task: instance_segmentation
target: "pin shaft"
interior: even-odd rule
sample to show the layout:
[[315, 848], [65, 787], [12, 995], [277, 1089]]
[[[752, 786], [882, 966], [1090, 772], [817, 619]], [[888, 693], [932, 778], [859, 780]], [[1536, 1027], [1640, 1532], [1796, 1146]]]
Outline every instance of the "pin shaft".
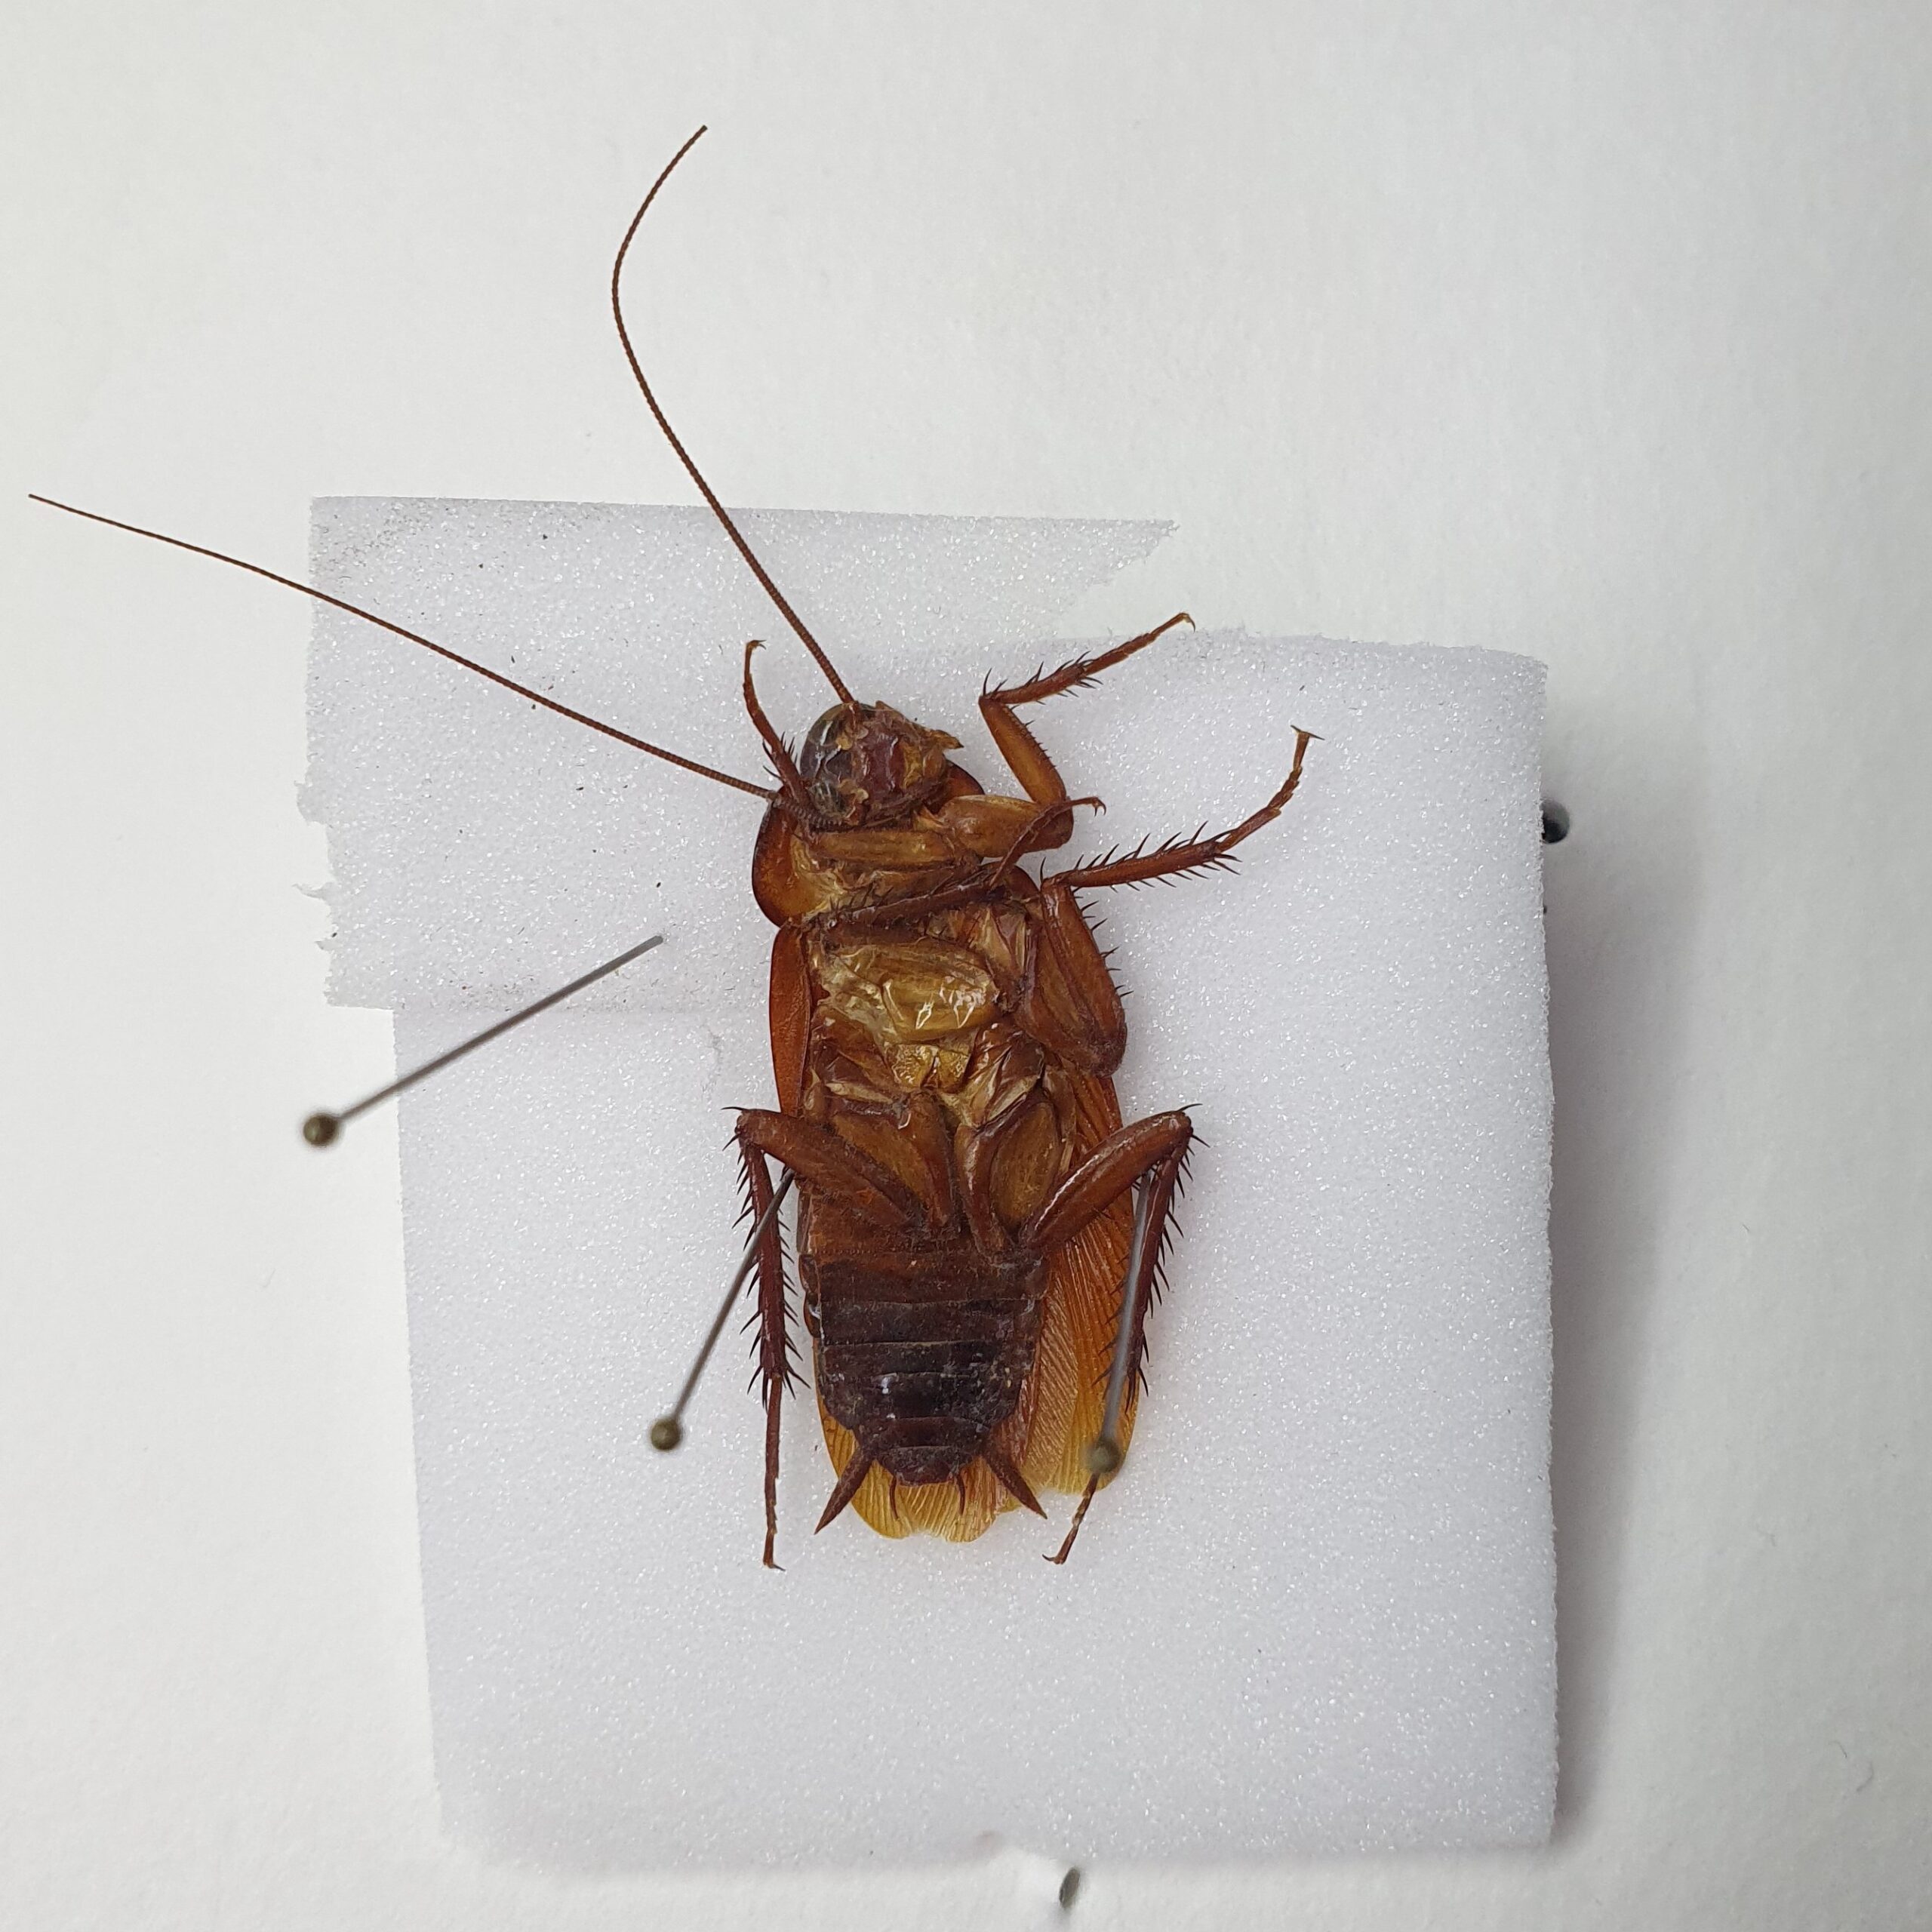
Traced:
[[651, 1434], [654, 1445], [666, 1449], [675, 1447], [681, 1439], [681, 1416], [694, 1393], [755, 1263], [760, 1242], [793, 1184], [795, 1176], [788, 1170], [779, 1181], [771, 1199], [752, 1226], [745, 1251], [672, 1407], [654, 1425]]
[[337, 1113], [318, 1113], [304, 1124], [304, 1137], [314, 1146], [328, 1145], [348, 1121], [615, 971], [663, 943], [663, 935], [657, 934], [484, 1030]]
[[1089, 1451], [1089, 1468], [1096, 1475], [1109, 1474], [1118, 1467], [1123, 1454], [1118, 1435], [1124, 1401], [1136, 1303], [1148, 1231], [1152, 1187], [1144, 1180], [1137, 1191], [1135, 1213], [1129, 1258], [1123, 1285], [1118, 1325], [1109, 1373], [1101, 1431]]

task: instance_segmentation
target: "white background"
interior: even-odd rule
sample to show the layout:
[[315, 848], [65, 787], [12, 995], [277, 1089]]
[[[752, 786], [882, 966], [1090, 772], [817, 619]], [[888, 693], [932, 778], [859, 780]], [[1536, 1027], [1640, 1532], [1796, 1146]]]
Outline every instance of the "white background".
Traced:
[[1929, 23], [1918, 7], [1634, 5], [178, 7], [50, 8], [14, 26], [4, 107], [8, 992], [5, 1348], [0, 1348], [0, 1915], [11, 1924], [625, 1927], [635, 1925], [984, 1926], [1034, 1922], [1042, 1875], [1012, 1859], [953, 1872], [742, 1880], [560, 1881], [481, 1866], [439, 1841], [429, 1764], [414, 1548], [392, 1143], [381, 1131], [318, 1163], [283, 1130], [316, 1100], [373, 1084], [389, 1063], [383, 1017], [321, 1001], [320, 837], [297, 815], [306, 611], [266, 587], [29, 509], [34, 487], [300, 568], [309, 497], [328, 492], [673, 500], [685, 493], [616, 358], [601, 306], [610, 242], [684, 133], [714, 128], [650, 238], [636, 312], [668, 401], [726, 495], [820, 507], [1173, 517], [1180, 534], [1077, 618], [1081, 631], [1184, 605], [1214, 623], [1523, 651], [1550, 663], [1552, 785], [1577, 829], [1549, 866], [1557, 1090], [1556, 1492], [1564, 1787], [1547, 1852], [1089, 1876], [1076, 1922], [1165, 1927], [1905, 1926], [1922, 1915], [1932, 1699], [1924, 1666], [1932, 1297], [1927, 1294]]

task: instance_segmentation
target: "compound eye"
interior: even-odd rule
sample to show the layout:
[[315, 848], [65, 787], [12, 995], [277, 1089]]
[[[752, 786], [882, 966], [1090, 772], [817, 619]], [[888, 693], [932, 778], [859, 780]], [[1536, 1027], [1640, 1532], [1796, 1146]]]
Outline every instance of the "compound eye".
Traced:
[[844, 750], [844, 741], [856, 707], [838, 706], [825, 712], [812, 724], [801, 746], [797, 760], [801, 775], [809, 781], [823, 769], [828, 760]]
[[834, 820], [846, 820], [864, 801], [853, 797], [855, 743], [862, 743], [870, 713], [866, 708], [854, 705], [835, 706], [816, 721], [801, 744], [797, 761], [813, 804], [819, 812]]

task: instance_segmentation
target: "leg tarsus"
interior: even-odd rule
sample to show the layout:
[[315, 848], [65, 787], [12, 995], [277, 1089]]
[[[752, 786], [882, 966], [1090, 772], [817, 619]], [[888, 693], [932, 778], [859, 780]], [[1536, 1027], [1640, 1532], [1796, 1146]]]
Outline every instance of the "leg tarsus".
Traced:
[[1008, 706], [1038, 701], [1091, 681], [1100, 674], [1150, 645], [1179, 624], [1194, 625], [1190, 614], [1178, 612], [1157, 627], [1092, 656], [1072, 660], [1052, 673], [1040, 672], [1032, 679], [1020, 685], [992, 688], [983, 696]]
[[1097, 1476], [1090, 1478], [1082, 1494], [1063, 1542], [1057, 1552], [1046, 1556], [1044, 1559], [1057, 1565], [1063, 1565], [1066, 1563], [1099, 1486], [1100, 1478]]

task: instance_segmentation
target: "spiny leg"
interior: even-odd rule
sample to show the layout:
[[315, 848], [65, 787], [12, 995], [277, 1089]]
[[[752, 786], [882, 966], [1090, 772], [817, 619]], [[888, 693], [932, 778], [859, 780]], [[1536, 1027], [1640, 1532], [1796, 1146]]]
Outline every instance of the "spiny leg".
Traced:
[[1100, 1478], [1097, 1475], [1090, 1477], [1082, 1492], [1064, 1540], [1057, 1552], [1045, 1559], [1056, 1564], [1063, 1564], [1067, 1560], [1099, 1486]]
[[1060, 1248], [1121, 1198], [1137, 1180], [1157, 1170], [1169, 1157], [1182, 1155], [1194, 1136], [1192, 1122], [1186, 1112], [1178, 1109], [1139, 1120], [1115, 1130], [1063, 1179], [1015, 1238], [1021, 1250], [1044, 1256]]
[[[791, 1115], [749, 1109], [740, 1113], [737, 1134], [743, 1156], [755, 1216], [761, 1214], [771, 1195], [766, 1156], [781, 1161], [798, 1177], [885, 1230], [903, 1235], [924, 1222], [918, 1205], [892, 1176], [829, 1129]], [[764, 1377], [767, 1404], [765, 1563], [773, 1568], [779, 1447], [779, 1394], [789, 1368], [786, 1349], [783, 1268], [774, 1228], [770, 1269], [761, 1249], [759, 1263], [760, 1374]], [[870, 1459], [854, 1451], [817, 1527], [824, 1528], [849, 1503], [871, 1465]]]
[[774, 1185], [764, 1155], [743, 1135], [740, 1144], [755, 1229], [763, 1229], [756, 1238], [758, 1371], [765, 1414], [764, 1503], [765, 1529], [762, 1558], [764, 1567], [775, 1568], [777, 1500], [783, 1395], [792, 1374], [787, 1323], [782, 1238], [777, 1216], [768, 1213], [774, 1199]]
[[677, 1450], [685, 1438], [681, 1417], [700, 1380], [746, 1281], [757, 1261], [760, 1244], [776, 1210], [793, 1186], [794, 1177], [788, 1172], [774, 1192], [765, 1208], [755, 1217], [742, 1258], [729, 1281], [724, 1295], [671, 1409], [654, 1422], [648, 1435], [653, 1447], [663, 1453]]
[[1137, 1121], [1115, 1131], [1063, 1181], [1020, 1237], [1044, 1254], [1071, 1239], [1139, 1181], [1145, 1183], [1137, 1210], [1134, 1239], [1123, 1280], [1106, 1415], [1101, 1437], [1090, 1452], [1091, 1476], [1064, 1543], [1050, 1561], [1064, 1563], [1100, 1483], [1119, 1466], [1120, 1418], [1126, 1392], [1137, 1376], [1145, 1349], [1145, 1326], [1154, 1294], [1161, 1256], [1171, 1230], [1173, 1198], [1194, 1138], [1191, 1120], [1183, 1110]]
[[918, 1204], [906, 1188], [885, 1170], [828, 1128], [795, 1115], [760, 1109], [744, 1109], [739, 1114], [737, 1135], [740, 1143], [783, 1162], [809, 1186], [831, 1195], [881, 1229], [902, 1235], [920, 1226], [924, 1219]]
[[761, 639], [749, 640], [744, 648], [742, 689], [743, 702], [749, 717], [765, 746], [785, 795], [802, 806], [805, 796], [804, 784], [787, 745], [771, 722], [757, 696], [751, 666], [754, 653], [763, 646]]
[[[1064, 843], [1070, 835], [1072, 810], [1082, 805], [1105, 810], [1101, 799], [1090, 795], [1043, 807], [1024, 821], [987, 869], [959, 883], [903, 897], [843, 906], [816, 916], [823, 926], [880, 926], [912, 923], [939, 912], [988, 902], [1004, 894], [1018, 861], [1029, 853]], [[1055, 827], [1055, 820], [1065, 820], [1065, 826]]]
[[1315, 740], [1315, 734], [1297, 729], [1291, 773], [1275, 795], [1260, 808], [1239, 825], [1212, 837], [1170, 841], [1151, 851], [1139, 849], [1120, 859], [1112, 857], [1053, 875], [1051, 884], [1071, 888], [1091, 888], [1142, 882], [1222, 866], [1235, 846], [1278, 817], [1299, 786], [1307, 746]]
[[989, 902], [1001, 894], [1001, 888], [981, 877], [955, 886], [939, 888], [931, 892], [845, 907], [818, 916], [817, 922], [824, 928], [889, 926], [915, 922], [939, 912]]
[[1029, 820], [1009, 843], [986, 881], [989, 887], [997, 885], [1009, 875], [1022, 857], [1032, 851], [1048, 849], [1065, 843], [1072, 834], [1072, 808], [1084, 805], [1104, 812], [1104, 802], [1097, 795], [1089, 795], [1044, 807]]
[[1038, 701], [1093, 681], [1097, 675], [1151, 644], [1177, 625], [1194, 621], [1183, 611], [1153, 629], [1091, 657], [1073, 660], [1052, 673], [1042, 673], [1023, 685], [986, 690], [979, 700], [983, 717], [1003, 757], [1030, 798], [1043, 805], [1067, 803], [1067, 791], [1055, 765], [1029, 728], [1015, 714], [1014, 706]]
[[[1029, 818], [987, 869], [958, 883], [913, 894], [844, 906], [815, 915], [814, 922], [823, 927], [893, 925], [916, 922], [939, 912], [989, 902], [1014, 891], [1011, 877], [1020, 860], [1029, 853], [1065, 843], [1070, 833], [1072, 811], [1083, 805], [1105, 809], [1100, 798], [1088, 796], [1044, 808]], [[1025, 891], [1032, 884], [1023, 873], [1018, 890]], [[1056, 818], [1066, 820], [1065, 827], [1054, 828]]]
[[1122, 1304], [1101, 1431], [1087, 1452], [1090, 1477], [1063, 1543], [1050, 1561], [1062, 1564], [1066, 1561], [1100, 1483], [1118, 1471], [1124, 1460], [1122, 1418], [1129, 1391], [1140, 1382], [1146, 1349], [1146, 1324], [1158, 1284], [1161, 1257], [1171, 1230], [1171, 1206], [1191, 1146], [1191, 1137], [1160, 1161], [1144, 1183], [1137, 1205], [1134, 1238], [1122, 1292]]

